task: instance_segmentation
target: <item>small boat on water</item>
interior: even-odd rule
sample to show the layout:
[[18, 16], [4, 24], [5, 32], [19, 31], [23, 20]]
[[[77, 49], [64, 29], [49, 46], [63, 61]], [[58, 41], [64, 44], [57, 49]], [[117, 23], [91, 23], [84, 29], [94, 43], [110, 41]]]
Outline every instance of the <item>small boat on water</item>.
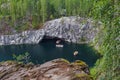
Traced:
[[65, 45], [61, 44], [61, 40], [57, 40], [56, 43], [56, 47], [63, 47]]
[[58, 44], [62, 41], [60, 40], [58, 40], [57, 39], [56, 44]]
[[63, 45], [59, 44], [57, 44], [56, 47], [63, 47]]
[[76, 51], [72, 54], [75, 56], [78, 55], [78, 51]]

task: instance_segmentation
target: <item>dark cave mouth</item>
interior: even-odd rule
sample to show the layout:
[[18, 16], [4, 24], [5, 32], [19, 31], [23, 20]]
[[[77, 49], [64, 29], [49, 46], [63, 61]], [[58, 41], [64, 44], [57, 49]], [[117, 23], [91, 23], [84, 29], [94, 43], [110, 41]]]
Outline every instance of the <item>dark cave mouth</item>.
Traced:
[[[38, 43], [41, 44], [39, 43], [44, 43], [49, 41], [53, 41], [57, 44], [61, 44], [68, 43], [64, 40], [66, 39], [56, 37], [44, 36], [43, 39]], [[60, 43], [57, 43], [58, 42]]]

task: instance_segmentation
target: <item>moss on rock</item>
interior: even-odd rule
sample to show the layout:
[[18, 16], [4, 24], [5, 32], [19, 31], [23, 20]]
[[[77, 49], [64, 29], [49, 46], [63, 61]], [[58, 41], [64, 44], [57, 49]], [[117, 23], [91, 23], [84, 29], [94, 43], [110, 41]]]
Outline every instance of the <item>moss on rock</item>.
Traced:
[[[54, 59], [56, 60], [49, 61], [43, 64], [39, 65], [35, 65], [31, 63], [27, 64], [20, 63], [15, 61], [9, 61], [1, 62], [0, 65], [0, 80], [10, 80], [8, 79], [12, 80], [15, 80], [16, 78], [20, 80], [34, 79], [39, 80], [92, 80], [89, 74], [87, 73], [89, 72], [87, 64], [85, 62], [78, 60], [72, 63], [71, 63], [68, 61], [64, 59], [60, 58], [61, 59]], [[7, 76], [7, 79], [6, 78]]]
[[77, 74], [70, 80], [93, 80], [91, 76], [83, 73], [81, 74]]
[[72, 64], [84, 67], [88, 67], [88, 65], [84, 62], [80, 60], [77, 60]]

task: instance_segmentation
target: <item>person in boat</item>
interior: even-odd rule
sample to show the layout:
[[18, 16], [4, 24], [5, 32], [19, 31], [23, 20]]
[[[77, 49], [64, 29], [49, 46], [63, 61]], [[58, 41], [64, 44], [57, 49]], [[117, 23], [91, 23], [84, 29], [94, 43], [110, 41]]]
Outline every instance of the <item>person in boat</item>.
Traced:
[[76, 51], [72, 54], [75, 56], [79, 55], [78, 54], [78, 51]]

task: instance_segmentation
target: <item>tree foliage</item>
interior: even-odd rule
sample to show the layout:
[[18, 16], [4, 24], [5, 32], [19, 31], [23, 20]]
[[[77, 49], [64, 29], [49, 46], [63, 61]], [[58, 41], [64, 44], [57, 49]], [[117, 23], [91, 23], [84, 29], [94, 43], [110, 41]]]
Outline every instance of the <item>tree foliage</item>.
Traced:
[[25, 64], [30, 62], [30, 55], [27, 51], [25, 54], [17, 55], [13, 54], [13, 59], [14, 59], [18, 62], [20, 62], [25, 63]]
[[[34, 29], [41, 26], [41, 24], [48, 20], [58, 18], [64, 16], [72, 16], [77, 15], [85, 17], [88, 17], [89, 12], [93, 4], [91, 4], [95, 1], [94, 0], [88, 1], [90, 0], [0, 0], [0, 20], [4, 18], [8, 19], [3, 22], [5, 22], [11, 26], [18, 30], [21, 30], [32, 29], [30, 28]], [[7, 21], [8, 20], [10, 21]]]
[[[94, 75], [95, 79], [96, 80], [119, 80], [120, 78], [119, 74], [120, 74], [119, 70], [120, 68], [120, 43], [119, 45], [120, 41], [120, 18], [119, 13], [120, 15], [120, 8], [119, 10], [120, 5], [120, 1], [118, 0], [99, 0], [101, 1], [97, 1], [94, 5], [93, 9], [91, 13], [92, 14], [91, 16], [102, 21], [103, 22], [105, 26], [104, 25], [104, 29], [101, 34], [103, 36], [98, 38], [97, 42], [101, 42], [103, 43], [99, 44], [99, 50], [101, 54], [102, 52], [103, 57], [96, 62], [96, 66], [91, 70], [93, 75]], [[100, 39], [101, 38], [103, 39]], [[103, 41], [100, 41], [101, 40]]]

